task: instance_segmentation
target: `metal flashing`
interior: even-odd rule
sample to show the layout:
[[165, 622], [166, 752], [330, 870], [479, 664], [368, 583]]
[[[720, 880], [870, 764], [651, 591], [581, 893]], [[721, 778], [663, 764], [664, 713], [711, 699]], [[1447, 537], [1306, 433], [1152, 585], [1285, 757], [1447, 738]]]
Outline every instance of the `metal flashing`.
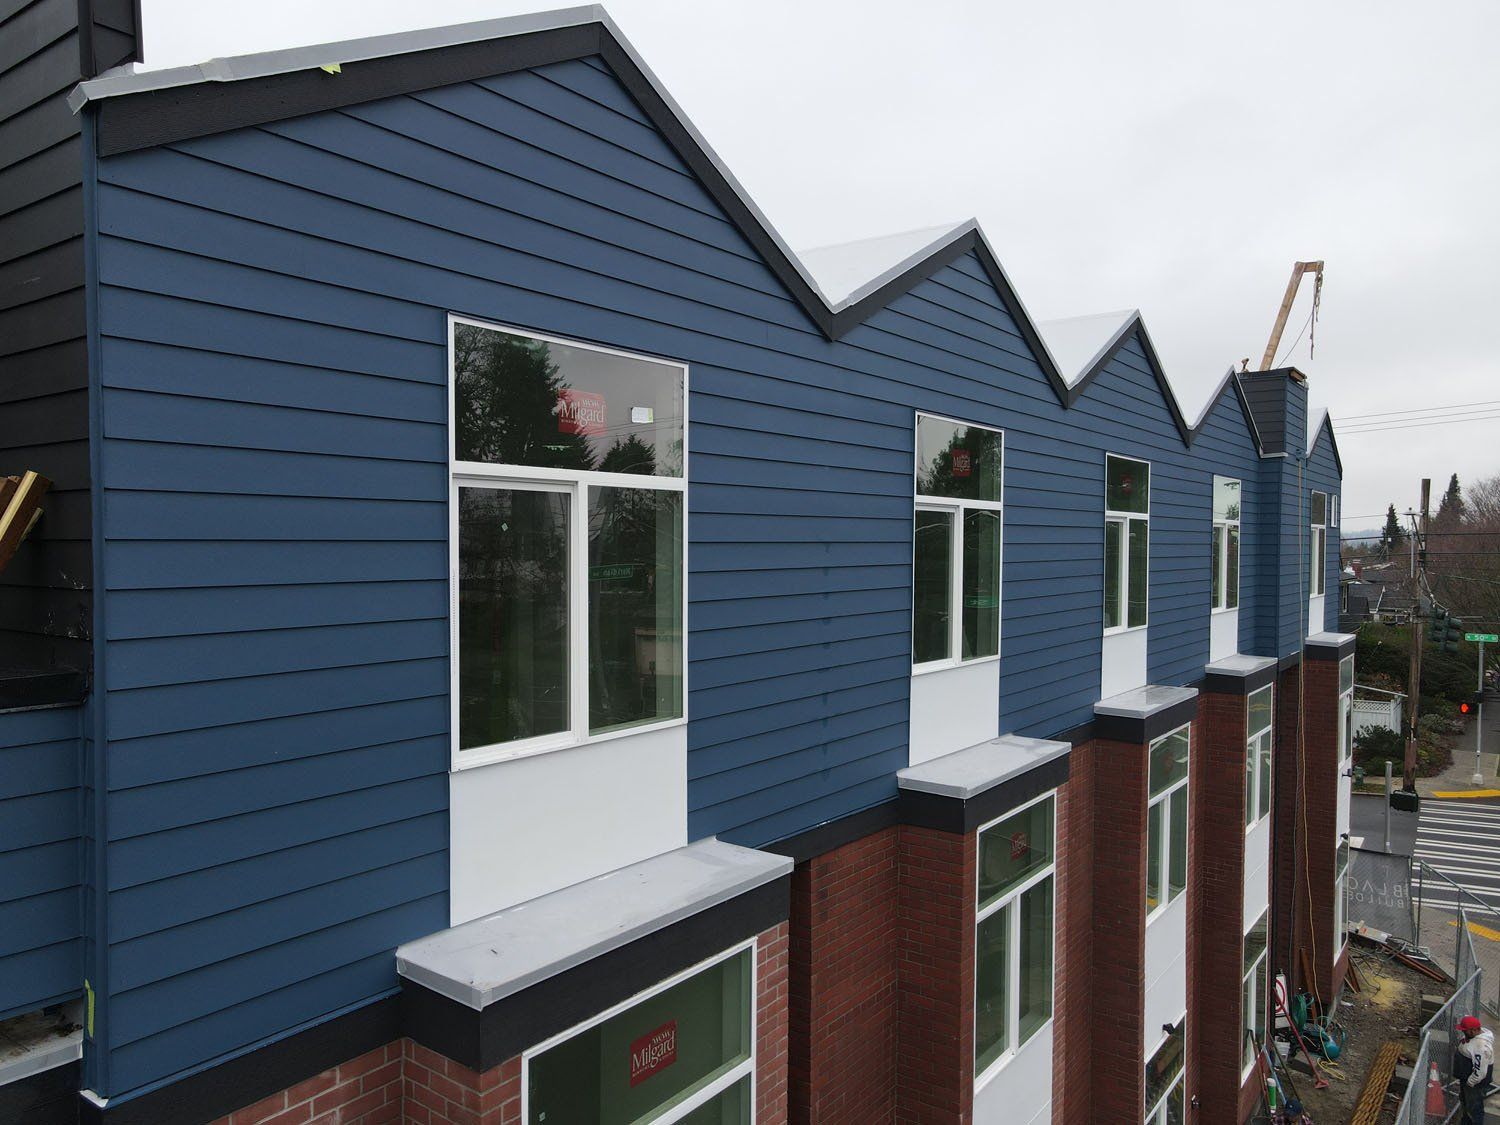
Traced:
[[1005, 735], [896, 772], [900, 789], [920, 791], [956, 800], [964, 801], [1071, 752], [1073, 746], [1068, 742]]
[[794, 862], [787, 857], [737, 846], [709, 838], [403, 945], [396, 950], [396, 971], [403, 978], [472, 1009], [481, 1010], [510, 995], [789, 874]]

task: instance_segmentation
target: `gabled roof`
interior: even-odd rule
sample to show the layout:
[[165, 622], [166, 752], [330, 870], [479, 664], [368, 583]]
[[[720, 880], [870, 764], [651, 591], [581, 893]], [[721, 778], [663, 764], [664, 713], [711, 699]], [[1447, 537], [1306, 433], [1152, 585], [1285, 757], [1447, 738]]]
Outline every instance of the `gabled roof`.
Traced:
[[1343, 472], [1343, 467], [1330, 414], [1327, 408], [1321, 408], [1317, 423], [1313, 426], [1309, 427], [1306, 451], [1306, 456], [1311, 457], [1319, 437], [1326, 428], [1332, 453], [1341, 477]]
[[[1071, 407], [1129, 338], [1138, 337], [1184, 444], [1190, 445], [1198, 430], [1187, 423], [1137, 310], [1051, 323], [1047, 329], [1053, 348], [1042, 337], [975, 220], [814, 249], [801, 256], [793, 252], [601, 6], [588, 6], [213, 60], [198, 65], [150, 71], [123, 66], [77, 86], [67, 100], [74, 112], [93, 106], [97, 154], [106, 156], [402, 94], [592, 56], [603, 60], [813, 322], [830, 339], [839, 339], [899, 296], [959, 257], [973, 252], [1064, 408]], [[1218, 387], [1203, 417], [1231, 384], [1245, 406], [1244, 392], [1231, 377]]]

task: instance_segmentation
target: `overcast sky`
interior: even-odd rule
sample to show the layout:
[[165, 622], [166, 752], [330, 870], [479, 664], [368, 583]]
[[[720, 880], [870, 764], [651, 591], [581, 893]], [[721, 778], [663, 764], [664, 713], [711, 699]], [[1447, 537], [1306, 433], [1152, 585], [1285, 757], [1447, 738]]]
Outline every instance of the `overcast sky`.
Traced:
[[[1309, 373], [1313, 401], [1340, 417], [1500, 399], [1492, 335], [1500, 289], [1500, 3], [1472, 0], [1417, 6], [1373, 0], [1218, 5], [1189, 2], [1007, 3], [778, 0], [615, 0], [610, 13], [790, 244], [803, 247], [977, 217], [1034, 317], [1046, 319], [1138, 306], [1191, 420], [1222, 371], [1246, 356], [1257, 366], [1294, 260], [1323, 258], [1327, 265], [1315, 360], [1304, 337], [1286, 359]], [[554, 5], [495, 0], [279, 0], [143, 0], [147, 67], [532, 11]], [[1342, 436], [1345, 528], [1376, 526], [1388, 502], [1414, 506], [1421, 475], [1440, 491], [1453, 471], [1463, 480], [1500, 473], [1500, 419]], [[1307, 318], [1310, 283], [1291, 314], [1283, 350]]]

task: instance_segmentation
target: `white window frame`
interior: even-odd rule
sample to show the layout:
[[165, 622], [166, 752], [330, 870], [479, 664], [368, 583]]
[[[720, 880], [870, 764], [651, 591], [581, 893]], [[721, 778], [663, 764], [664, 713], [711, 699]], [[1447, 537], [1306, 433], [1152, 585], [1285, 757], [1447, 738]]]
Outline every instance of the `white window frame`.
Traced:
[[1310, 555], [1309, 560], [1310, 578], [1309, 597], [1323, 596], [1326, 591], [1326, 554], [1328, 509], [1329, 495], [1319, 490], [1312, 490], [1312, 497], [1322, 497], [1324, 501], [1324, 523], [1312, 522], [1312, 500], [1309, 501], [1310, 541]]
[[1347, 924], [1347, 876], [1349, 867], [1351, 846], [1347, 834], [1336, 843], [1335, 862], [1334, 915], [1334, 931], [1333, 944], [1335, 961], [1342, 955], [1348, 943]]
[[[1247, 834], [1253, 830], [1270, 815], [1271, 802], [1267, 801], [1267, 809], [1265, 813], [1260, 812], [1262, 784], [1274, 773], [1274, 769], [1269, 773], [1261, 768], [1261, 759], [1273, 756], [1276, 705], [1274, 685], [1269, 684], [1246, 695], [1246, 740], [1247, 772], [1246, 791], [1247, 807], [1254, 810], [1254, 814], [1246, 823], [1245, 830]], [[1249, 699], [1261, 692], [1269, 692], [1271, 702], [1270, 716], [1266, 725], [1254, 730], [1249, 729], [1250, 713]]]
[[[949, 657], [917, 664], [913, 653], [912, 674], [918, 675], [951, 668], [999, 661], [1003, 650], [1003, 588], [1005, 535], [1003, 505], [1007, 446], [1005, 430], [999, 428], [924, 411], [916, 411], [913, 427], [913, 482], [914, 510], [947, 513], [950, 518], [949, 593]], [[916, 490], [920, 466], [916, 463], [917, 436], [921, 420], [925, 418], [997, 434], [1001, 437], [1000, 490], [1002, 501], [992, 501], [930, 496]], [[1000, 578], [997, 589], [1001, 610], [997, 627], [996, 654], [966, 658], [962, 657], [963, 539], [964, 513], [968, 510], [994, 511], [1000, 514]], [[915, 632], [915, 596], [913, 596], [910, 636]], [[915, 582], [916, 546], [914, 526], [912, 572]]]
[[[1338, 729], [1339, 746], [1338, 751], [1338, 758], [1340, 774], [1352, 765], [1353, 744], [1352, 715], [1354, 667], [1354, 658], [1352, 654], [1341, 659], [1339, 672], [1341, 688], [1338, 707], [1339, 722]], [[1348, 671], [1349, 687], [1343, 690], [1344, 669], [1347, 665]]]
[[[1155, 475], [1153, 463], [1140, 457], [1106, 452], [1105, 457], [1104, 491], [1105, 495], [1105, 524], [1121, 523], [1119, 571], [1121, 577], [1119, 599], [1121, 624], [1116, 626], [1103, 625], [1103, 634], [1107, 636], [1148, 629], [1150, 622], [1150, 586], [1152, 536], [1150, 527], [1151, 493]], [[1146, 513], [1118, 511], [1108, 508], [1109, 464], [1110, 460], [1124, 460], [1147, 466], [1148, 472]], [[1129, 567], [1129, 525], [1132, 520], [1146, 523], [1148, 548], [1146, 566], [1146, 619], [1141, 625], [1129, 625], [1129, 609], [1131, 589]], [[1104, 545], [1108, 550], [1107, 531]]]
[[[448, 521], [450, 672], [450, 769], [455, 771], [677, 727], [688, 722], [688, 493], [689, 367], [681, 361], [617, 349], [450, 313], [447, 327], [448, 458], [449, 488]], [[463, 461], [457, 458], [455, 330], [460, 323], [558, 345], [672, 367], [681, 371], [683, 402], [682, 473], [678, 478]], [[568, 659], [569, 726], [565, 731], [460, 750], [459, 711], [460, 696], [459, 599], [459, 488], [554, 492], [569, 496], [568, 581], [569, 647]], [[609, 487], [676, 492], [682, 496], [681, 618], [683, 625], [681, 716], [593, 734], [589, 733], [587, 563], [589, 487]]]
[[[1055, 1020], [1055, 989], [1057, 972], [1056, 947], [1058, 892], [1056, 877], [1057, 817], [1057, 789], [1052, 789], [1009, 810], [980, 827], [976, 834], [976, 856], [978, 852], [978, 841], [985, 831], [1047, 800], [1053, 800], [1051, 862], [990, 904], [976, 910], [975, 923], [975, 957], [978, 949], [977, 937], [980, 924], [1001, 910], [1010, 909], [1007, 925], [1007, 1049], [981, 1072], [975, 1075], [974, 1087], [976, 1091], [989, 1082], [1015, 1058], [1021, 1050]], [[1037, 1026], [1024, 1043], [1019, 1043], [1020, 993], [1020, 900], [1022, 895], [1049, 877], [1053, 879], [1051, 973], [1052, 1001], [1047, 1019]], [[976, 965], [971, 1008], [977, 1029], [978, 997], [978, 974]], [[978, 905], [980, 873], [976, 862], [975, 885], [975, 901]]]
[[[1170, 867], [1172, 828], [1170, 797], [1180, 789], [1186, 789], [1191, 775], [1191, 765], [1194, 752], [1191, 723], [1186, 723], [1150, 741], [1147, 750], [1147, 788], [1148, 794], [1146, 824], [1147, 846], [1149, 851], [1149, 819], [1151, 806], [1162, 804], [1161, 822], [1162, 827], [1159, 858], [1163, 892], [1160, 900], [1155, 907], [1148, 910], [1146, 917], [1147, 925], [1162, 915], [1173, 902], [1186, 893], [1186, 885], [1175, 895], [1171, 893]], [[1188, 770], [1180, 780], [1169, 786], [1156, 796], [1150, 796], [1150, 763], [1151, 751], [1162, 742], [1185, 731], [1188, 739]], [[1191, 797], [1189, 793], [1185, 799], [1189, 830], [1191, 825]], [[1184, 847], [1189, 843], [1190, 832], [1184, 834]], [[1148, 854], [1145, 873], [1148, 879], [1150, 867]], [[1143, 892], [1142, 903], [1147, 900]], [[1187, 866], [1187, 858], [1185, 854], [1185, 871]]]
[[[1171, 1026], [1174, 1030], [1180, 1023], [1183, 1027], [1183, 1056], [1182, 1065], [1177, 1074], [1162, 1093], [1157, 1102], [1148, 1109], [1144, 1117], [1145, 1125], [1167, 1125], [1166, 1112], [1166, 1105], [1173, 1091], [1185, 1082], [1187, 1055], [1188, 1049], [1186, 1015], [1186, 1011]], [[1149, 1067], [1150, 1061], [1172, 1035], [1172, 1031], [1166, 1031], [1146, 1056], [1145, 1066]], [[1184, 1109], [1188, 1108], [1185, 1100]]]
[[[1253, 1014], [1244, 1007], [1251, 1002], [1258, 1002], [1263, 1019], [1265, 1014], [1269, 981], [1266, 970], [1268, 964], [1269, 940], [1250, 969], [1242, 975], [1241, 983], [1242, 1025], [1241, 1050], [1244, 1050], [1244, 1033], [1253, 1030]], [[1269, 923], [1267, 907], [1242, 937], [1242, 965], [1243, 961], [1243, 944], [1246, 936], [1263, 922]], [[1242, 1070], [1242, 1083], [1248, 1079], [1258, 1064], [1259, 1052]]]
[[533, 1058], [694, 976], [747, 951], [750, 955], [748, 1058], [691, 1096], [658, 1117], [648, 1118], [649, 1125], [671, 1125], [748, 1076], [750, 1080], [750, 1106], [755, 1107], [758, 1039], [758, 973], [757, 938], [750, 938], [678, 973], [592, 1017], [524, 1051], [521, 1060], [521, 1123], [529, 1121], [530, 1101], [529, 1067]]
[[[1240, 582], [1241, 568], [1240, 564], [1242, 525], [1241, 518], [1222, 519], [1213, 514], [1212, 527], [1220, 532], [1221, 551], [1212, 561], [1218, 579], [1219, 597], [1217, 601], [1213, 600], [1211, 584], [1211, 612], [1237, 611], [1240, 603]], [[1235, 532], [1235, 554], [1236, 558], [1234, 604], [1229, 605], [1228, 564], [1230, 536], [1229, 531], [1232, 527]], [[1212, 477], [1215, 494], [1219, 480], [1233, 481], [1240, 486], [1241, 505], [1243, 505], [1244, 488], [1242, 479], [1216, 476]]]

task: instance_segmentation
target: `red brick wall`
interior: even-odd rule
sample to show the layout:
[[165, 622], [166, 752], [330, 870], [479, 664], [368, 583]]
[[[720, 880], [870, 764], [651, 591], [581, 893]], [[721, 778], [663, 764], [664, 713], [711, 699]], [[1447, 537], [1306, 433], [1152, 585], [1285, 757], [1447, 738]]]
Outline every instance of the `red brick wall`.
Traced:
[[1246, 732], [1246, 699], [1242, 695], [1206, 693], [1200, 696], [1200, 720], [1195, 731], [1194, 753], [1190, 770], [1190, 869], [1188, 994], [1190, 1000], [1188, 1082], [1187, 1094], [1199, 1096], [1202, 1121], [1239, 1121], [1241, 1040], [1246, 1023], [1241, 1012], [1242, 931], [1245, 851], [1244, 810]]
[[1283, 971], [1294, 987], [1301, 976], [1295, 955], [1297, 944], [1290, 935], [1300, 933], [1306, 898], [1293, 895], [1293, 883], [1298, 874], [1297, 852], [1298, 820], [1300, 805], [1298, 771], [1300, 756], [1298, 746], [1301, 729], [1301, 665], [1281, 673], [1277, 684], [1276, 695], [1271, 864], [1271, 920], [1268, 968], [1272, 976]]
[[790, 964], [790, 1116], [797, 1121], [859, 1125], [890, 1120], [895, 1108], [897, 1030], [896, 1005], [899, 957], [897, 919], [898, 828], [890, 827], [797, 866], [792, 885]]
[[961, 835], [904, 825], [900, 828], [899, 899], [900, 967], [896, 1121], [906, 1123], [968, 1123], [972, 1117], [976, 834]]
[[1116, 1125], [1139, 1120], [1143, 1112], [1144, 1096], [1143, 1021], [1145, 916], [1144, 911], [1147, 787], [1147, 751], [1143, 746], [1098, 739], [1094, 744], [1094, 812], [1092, 961], [1093, 1009], [1090, 1044], [1092, 1054], [1090, 1118], [1097, 1125]]
[[[391, 1125], [522, 1125], [521, 1057], [516, 1056], [484, 1072], [477, 1072], [405, 1038], [343, 1063], [262, 1101], [219, 1119], [212, 1125]], [[787, 1120], [787, 1061], [788, 925], [783, 923], [757, 937], [756, 1088], [756, 1121], [762, 1125], [783, 1125]]]
[[1094, 815], [1094, 744], [1085, 742], [1071, 752], [1069, 780], [1059, 788], [1056, 809], [1056, 964], [1054, 985], [1053, 1082], [1054, 1121], [1061, 1125], [1081, 1125], [1091, 1119], [1091, 1029], [1093, 1021], [1092, 995]]
[[1307, 927], [1302, 933], [1314, 979], [1301, 985], [1326, 1004], [1332, 1003], [1337, 986], [1334, 937], [1336, 849], [1340, 841], [1337, 829], [1337, 797], [1341, 776], [1338, 741], [1339, 662], [1330, 660], [1307, 660], [1304, 684], [1306, 785], [1306, 884], [1298, 889], [1307, 904]]
[[380, 1125], [402, 1121], [403, 1041], [397, 1041], [342, 1063], [273, 1096], [218, 1119], [212, 1125]]

